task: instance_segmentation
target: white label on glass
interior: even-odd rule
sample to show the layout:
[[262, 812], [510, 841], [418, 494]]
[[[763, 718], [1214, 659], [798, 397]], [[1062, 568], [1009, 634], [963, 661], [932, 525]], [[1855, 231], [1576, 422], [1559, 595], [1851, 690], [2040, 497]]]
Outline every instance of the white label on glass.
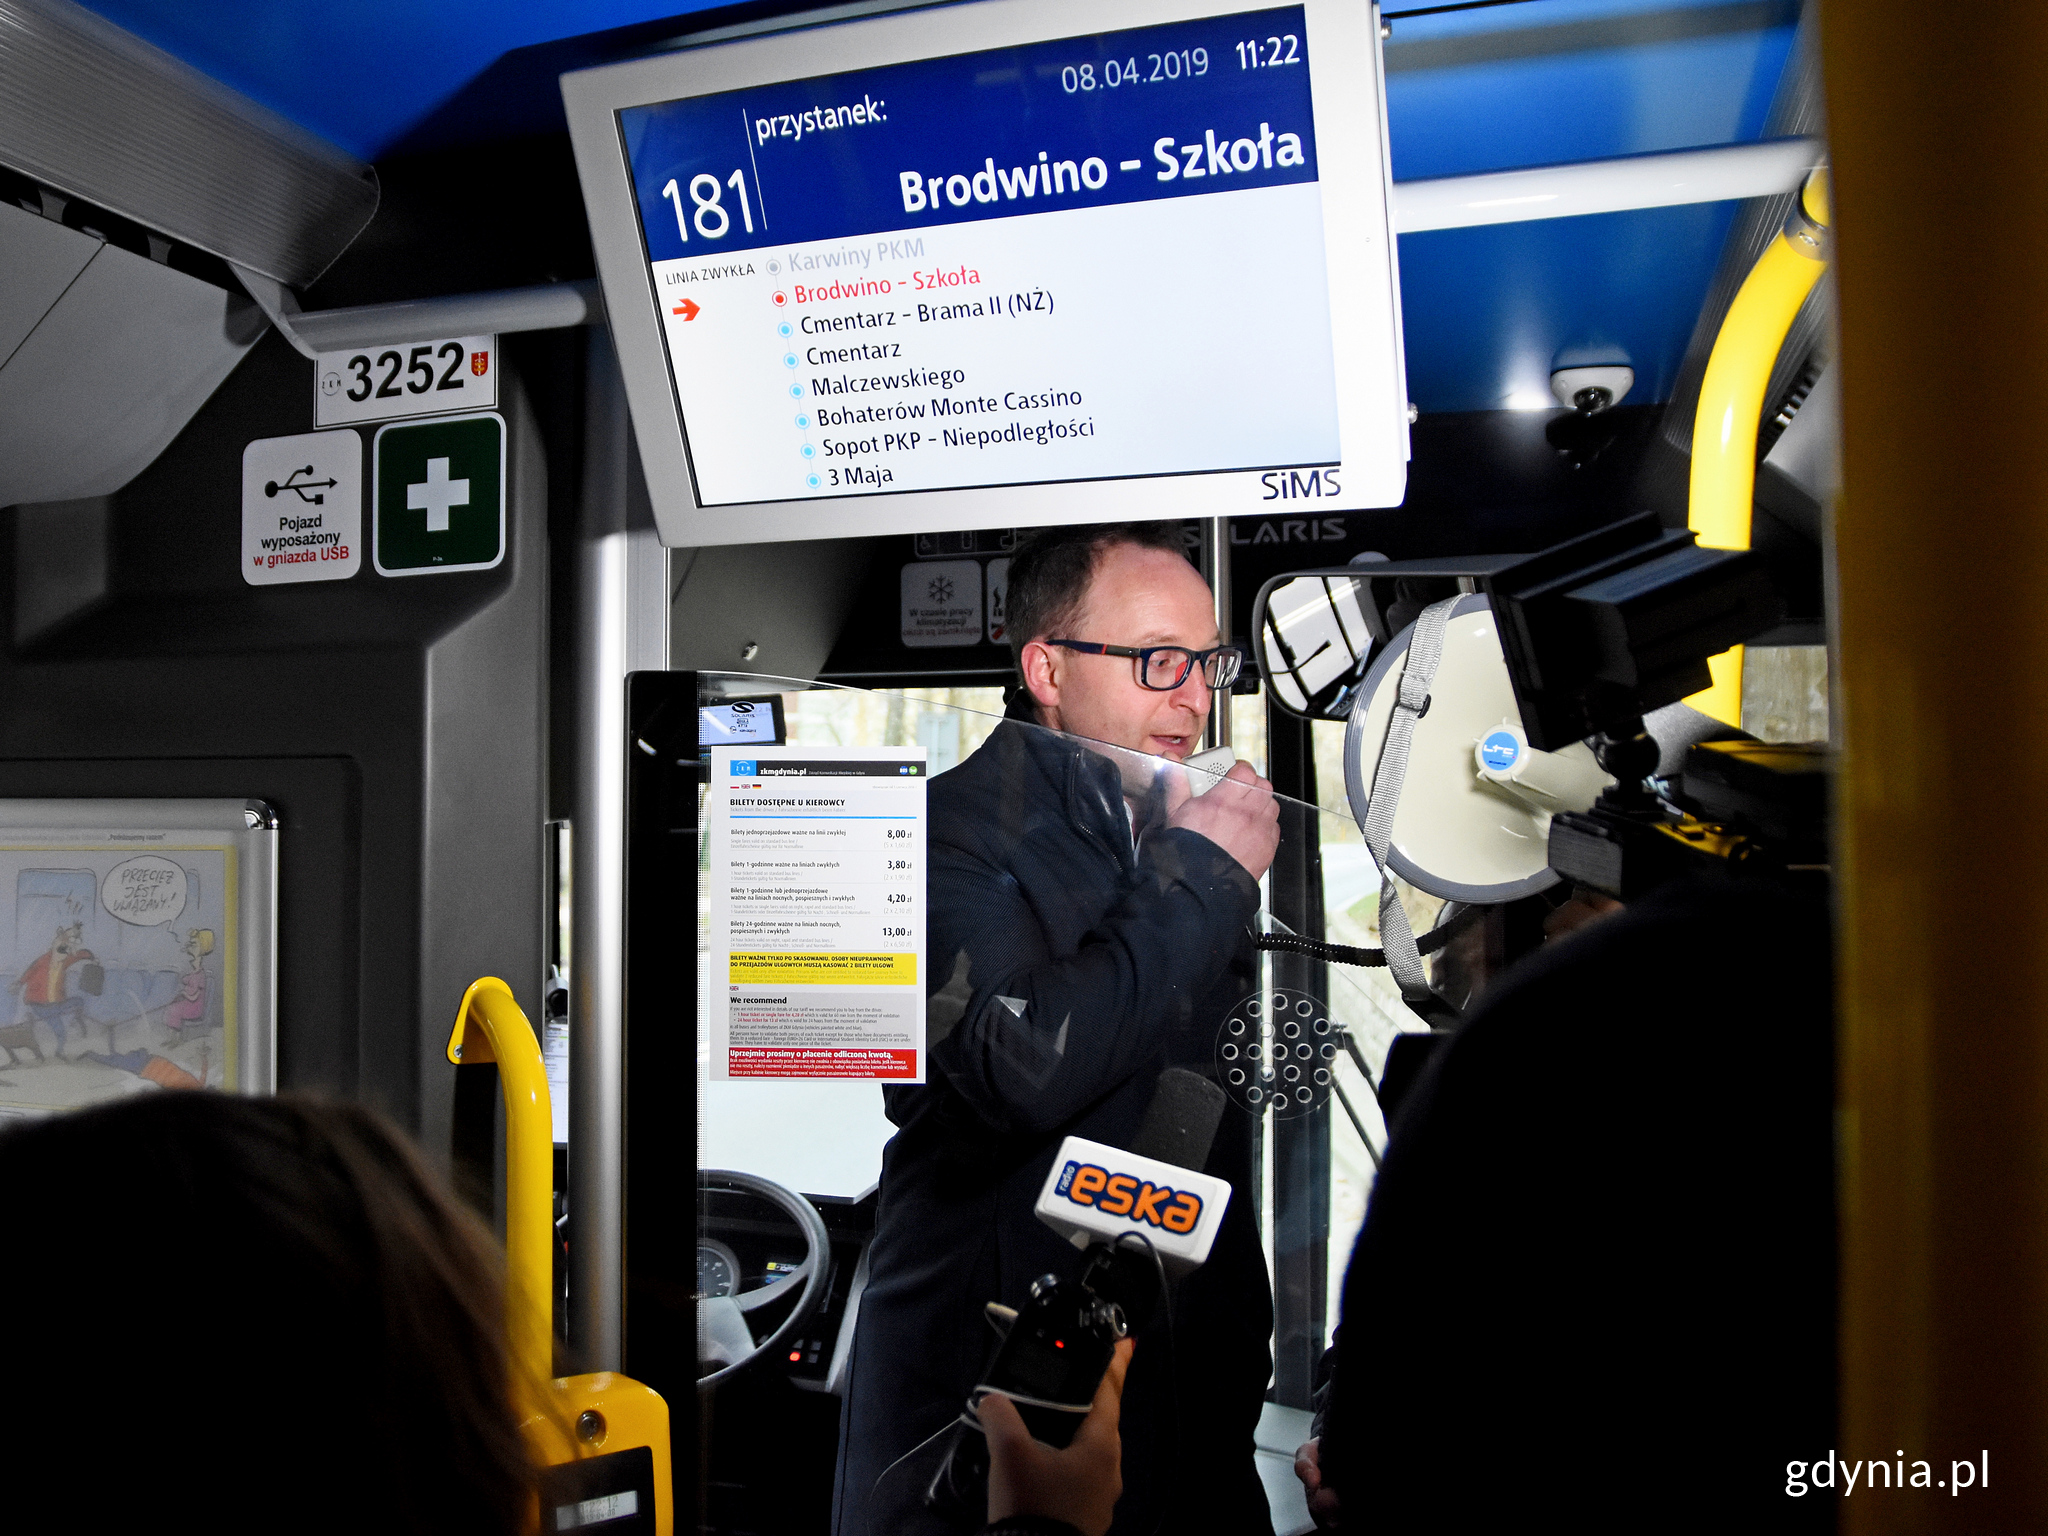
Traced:
[[901, 572], [901, 641], [907, 647], [926, 647], [972, 645], [981, 641], [983, 628], [983, 576], [980, 563], [974, 560], [906, 563]]
[[826, 748], [799, 745], [775, 747], [714, 746], [708, 797], [711, 978], [711, 1076], [715, 1079], [859, 1079], [911, 1083], [925, 1080], [925, 836], [927, 764], [922, 748]]

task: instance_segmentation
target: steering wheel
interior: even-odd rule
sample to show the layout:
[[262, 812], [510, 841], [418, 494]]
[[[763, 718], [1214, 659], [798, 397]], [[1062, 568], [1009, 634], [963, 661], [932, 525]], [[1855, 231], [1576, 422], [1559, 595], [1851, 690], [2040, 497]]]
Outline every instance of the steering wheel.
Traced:
[[[808, 1199], [764, 1178], [738, 1171], [706, 1169], [697, 1172], [698, 1192], [724, 1190], [753, 1195], [778, 1207], [801, 1230], [807, 1247], [802, 1264], [786, 1278], [737, 1296], [697, 1297], [698, 1389], [712, 1388], [778, 1352], [810, 1322], [825, 1302], [830, 1272], [829, 1237], [821, 1216]], [[786, 1319], [757, 1344], [747, 1316], [786, 1298], [797, 1279], [803, 1281], [801, 1293]]]

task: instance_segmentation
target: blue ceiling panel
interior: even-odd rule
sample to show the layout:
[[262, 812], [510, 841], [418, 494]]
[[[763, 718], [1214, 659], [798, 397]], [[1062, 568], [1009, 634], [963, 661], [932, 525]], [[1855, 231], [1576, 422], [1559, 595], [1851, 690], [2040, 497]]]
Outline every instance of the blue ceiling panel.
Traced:
[[[1388, 109], [1394, 177], [1411, 180], [1751, 140], [1761, 135], [1793, 43], [1801, 0], [1537, 0], [1432, 16], [1401, 16], [1404, 0], [1389, 0]], [[715, 0], [187, 0], [83, 0], [101, 15], [354, 154], [372, 160], [455, 144], [486, 145], [561, 129], [558, 71], [651, 46], [718, 4]], [[1533, 406], [1547, 399], [1548, 371], [1571, 362], [1627, 361], [1639, 375], [1631, 403], [1666, 399], [1717, 263], [1733, 205], [1713, 205], [1402, 236], [1403, 309], [1411, 399], [1429, 413]], [[798, 10], [803, 0], [766, 0], [761, 9]]]
[[[281, 0], [86, 0], [91, 10], [362, 159], [374, 161], [504, 54], [520, 48], [654, 20], [683, 17], [713, 8], [720, 0]], [[540, 103], [540, 122], [559, 121], [559, 100]]]
[[[1780, 25], [1767, 30], [1452, 67], [1394, 70], [1388, 77], [1389, 135], [1395, 180], [1422, 179], [1752, 140], [1759, 138], [1795, 29]], [[1401, 56], [1390, 46], [1390, 65]]]
[[1668, 398], [1736, 205], [1720, 203], [1421, 233], [1400, 237], [1400, 257], [1409, 398], [1424, 412], [1554, 407], [1547, 380], [1555, 367], [1611, 362], [1627, 363], [1638, 375], [1627, 404], [1652, 403]]
[[[1529, 0], [1525, 4], [1395, 21], [1387, 52], [1395, 175], [1406, 179], [1755, 138], [1782, 65], [1798, 8], [1794, 0]], [[364, 159], [381, 156], [508, 53], [650, 22], [683, 19], [719, 7], [719, 0], [216, 0], [85, 0], [97, 13]], [[537, 104], [540, 120], [557, 115], [553, 101]]]
[[[1761, 136], [1794, 40], [1799, 8], [1788, 0], [1531, 0], [1485, 10], [1395, 20], [1387, 47], [1389, 136], [1397, 182], [1754, 140]], [[1638, 372], [1630, 404], [1666, 400], [1715, 270], [1735, 205], [1717, 204], [1407, 235], [1400, 242], [1409, 397], [1429, 412], [1550, 406], [1549, 371], [1575, 363], [1626, 362]]]

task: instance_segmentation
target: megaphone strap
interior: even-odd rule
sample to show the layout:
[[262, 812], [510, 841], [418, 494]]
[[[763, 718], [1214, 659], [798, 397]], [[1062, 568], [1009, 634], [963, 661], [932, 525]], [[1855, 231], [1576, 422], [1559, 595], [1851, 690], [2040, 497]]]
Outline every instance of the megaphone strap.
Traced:
[[[1413, 1003], [1434, 1001], [1413, 931], [1389, 872], [1389, 853], [1396, 814], [1407, 771], [1415, 725], [1429, 707], [1429, 691], [1442, 655], [1445, 630], [1458, 599], [1454, 596], [1429, 605], [1416, 620], [1407, 647], [1403, 671], [1372, 781], [1371, 799], [1360, 829], [1380, 873], [1380, 932], [1387, 966], [1405, 998]], [[1367, 690], [1360, 689], [1353, 715], [1368, 708]]]

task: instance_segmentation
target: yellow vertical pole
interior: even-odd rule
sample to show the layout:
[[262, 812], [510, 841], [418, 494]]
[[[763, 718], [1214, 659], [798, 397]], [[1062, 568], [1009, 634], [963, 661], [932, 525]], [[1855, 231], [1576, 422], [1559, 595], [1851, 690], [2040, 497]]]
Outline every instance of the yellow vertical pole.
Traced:
[[[1769, 379], [1784, 339], [1825, 266], [1824, 235], [1829, 217], [1826, 171], [1815, 171], [1804, 186], [1794, 227], [1775, 236], [1756, 262], [1730, 306], [1704, 372], [1693, 433], [1689, 491], [1689, 524], [1701, 545], [1727, 549], [1749, 549], [1753, 514], [1756, 446]], [[1685, 702], [1735, 727], [1741, 725], [1743, 649], [1739, 646], [1710, 659], [1711, 687]]]
[[552, 1315], [553, 1248], [552, 1242], [553, 1137], [549, 1089], [538, 1041], [506, 982], [488, 976], [475, 982], [465, 993], [448, 1047], [448, 1060], [462, 1066], [496, 1061], [506, 1118], [506, 1309], [511, 1350], [530, 1387], [541, 1387], [554, 1378]]
[[[498, 1064], [506, 1123], [506, 1305], [509, 1348], [519, 1375], [518, 1388], [527, 1399], [521, 1427], [538, 1463], [545, 1468], [643, 1447], [651, 1454], [651, 1481], [641, 1490], [651, 1495], [654, 1536], [673, 1536], [674, 1509], [669, 1414], [665, 1400], [645, 1385], [608, 1371], [556, 1379], [553, 1372], [553, 1138], [549, 1089], [538, 1039], [505, 982], [486, 976], [466, 990], [446, 1051], [454, 1065]], [[535, 1508], [537, 1529], [558, 1529], [562, 1511]]]
[[1842, 1278], [1841, 1457], [1922, 1461], [1945, 1484], [1957, 1463], [1988, 1457], [1989, 1486], [1854, 1495], [1839, 1506], [1845, 1533], [2048, 1532], [2048, 975], [2048, 820], [2034, 803], [2029, 767], [2047, 755], [2048, 432], [2041, 426], [2041, 382], [2048, 358], [2048, 98], [2048, 7], [2014, 4], [1927, 5], [1918, 0], [1830, 0], [1821, 12], [1838, 238], [1845, 483], [1836, 522], [1842, 756], [1838, 784]]

